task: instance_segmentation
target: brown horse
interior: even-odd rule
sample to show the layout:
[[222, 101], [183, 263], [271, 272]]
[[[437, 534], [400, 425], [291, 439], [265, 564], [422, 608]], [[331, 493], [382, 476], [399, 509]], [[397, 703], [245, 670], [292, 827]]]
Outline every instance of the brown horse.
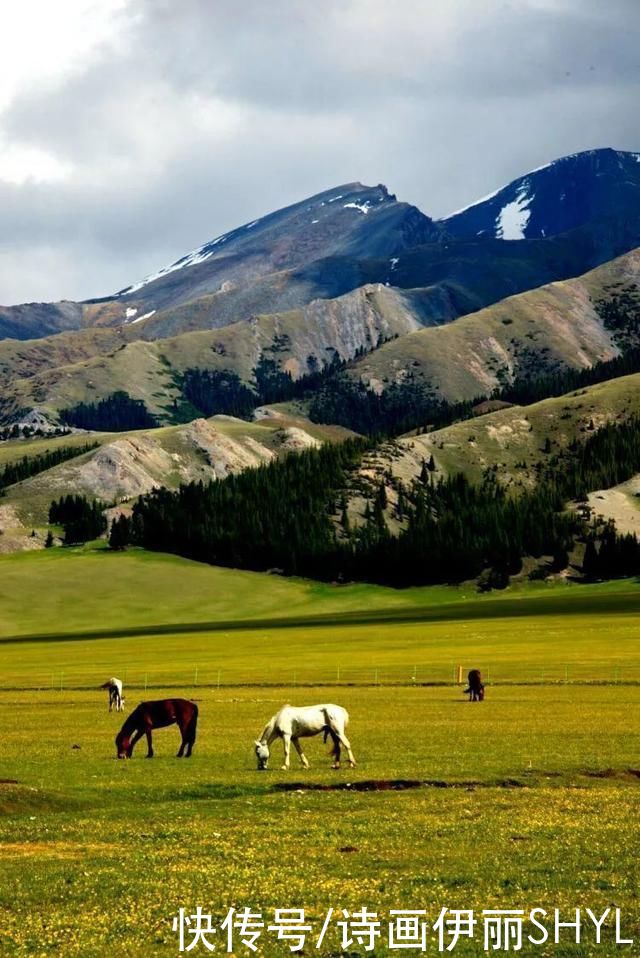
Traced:
[[152, 739], [151, 730], [177, 724], [183, 737], [177, 757], [190, 757], [195, 740], [198, 716], [198, 706], [193, 702], [182, 699], [167, 699], [140, 703], [125, 721], [115, 740], [119, 759], [131, 758], [135, 744], [145, 734], [147, 738], [148, 748], [147, 758], [153, 757]]
[[469, 701], [483, 701], [485, 692], [485, 687], [483, 683], [480, 670], [476, 669], [471, 669], [468, 674], [468, 688], [465, 689], [463, 694], [469, 694]]

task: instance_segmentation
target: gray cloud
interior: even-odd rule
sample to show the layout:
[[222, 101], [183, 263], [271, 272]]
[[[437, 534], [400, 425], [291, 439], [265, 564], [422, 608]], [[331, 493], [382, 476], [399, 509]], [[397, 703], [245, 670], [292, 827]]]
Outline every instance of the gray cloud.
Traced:
[[640, 14], [636, 0], [450, 0], [329, 0], [319, 5], [303, 0], [246, 0], [240, 5], [230, 0], [132, 0], [119, 42], [104, 48], [88, 66], [58, 82], [24, 91], [0, 117], [0, 131], [6, 142], [44, 150], [70, 166], [71, 173], [65, 181], [1, 185], [0, 302], [79, 297], [109, 293], [136, 280], [219, 233], [314, 192], [346, 181], [381, 182], [431, 215], [444, 215], [533, 167], [566, 153], [608, 144], [623, 149], [640, 149], [636, 116], [640, 66], [635, 40]]

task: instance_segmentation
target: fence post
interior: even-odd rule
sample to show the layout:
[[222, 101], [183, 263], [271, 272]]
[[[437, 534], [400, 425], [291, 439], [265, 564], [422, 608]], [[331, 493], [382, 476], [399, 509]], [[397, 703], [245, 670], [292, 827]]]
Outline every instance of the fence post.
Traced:
[[462, 665], [458, 665], [457, 678], [457, 682], [458, 684], [462, 684], [463, 678], [463, 669]]
[[377, 687], [378, 683], [378, 669], [376, 669], [375, 672], [374, 681], [374, 683]]
[[146, 672], [145, 671], [144, 680], [144, 687], [145, 693], [147, 690], [148, 680], [148, 676]]
[[194, 678], [194, 686], [196, 686], [198, 682], [198, 668], [196, 665], [195, 669]]
[[568, 682], [569, 669], [568, 664], [565, 664], [565, 684], [569, 683]]

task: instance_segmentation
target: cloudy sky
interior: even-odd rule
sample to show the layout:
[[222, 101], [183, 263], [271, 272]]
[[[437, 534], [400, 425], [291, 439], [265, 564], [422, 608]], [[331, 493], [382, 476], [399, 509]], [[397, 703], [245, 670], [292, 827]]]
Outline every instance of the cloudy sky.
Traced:
[[524, 172], [561, 155], [604, 145], [640, 151], [638, 114], [640, 1], [636, 0], [340, 0], [56, 0], [23, 0], [3, 7], [0, 80], [0, 304], [108, 294], [137, 280], [218, 234], [296, 200], [346, 181], [379, 182], [434, 217], [447, 214]]

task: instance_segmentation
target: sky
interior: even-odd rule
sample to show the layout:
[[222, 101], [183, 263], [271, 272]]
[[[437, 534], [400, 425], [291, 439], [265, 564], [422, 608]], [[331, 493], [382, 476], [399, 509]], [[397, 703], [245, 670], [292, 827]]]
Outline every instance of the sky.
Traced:
[[381, 183], [434, 218], [448, 214], [531, 169], [563, 155], [601, 146], [640, 151], [638, 108], [640, 88], [640, 0], [350, 0], [56, 0], [25, 0], [3, 5], [0, 62], [0, 304], [105, 296], [138, 280], [221, 233], [309, 195], [346, 182]]

